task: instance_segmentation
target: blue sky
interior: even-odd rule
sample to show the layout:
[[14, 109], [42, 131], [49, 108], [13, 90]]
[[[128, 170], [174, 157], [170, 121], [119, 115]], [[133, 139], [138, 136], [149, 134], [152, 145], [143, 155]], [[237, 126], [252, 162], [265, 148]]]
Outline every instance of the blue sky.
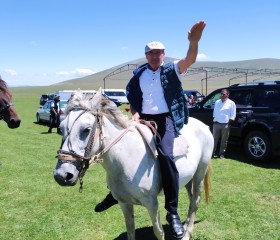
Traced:
[[163, 42], [166, 48], [166, 56], [177, 58], [184, 57], [188, 48], [187, 32], [193, 24], [203, 19], [207, 24], [200, 42], [198, 61], [232, 61], [265, 58], [280, 58], [280, 0], [199, 0], [174, 0], [170, 1], [158, 0], [147, 0], [135, 1], [121, 0], [117, 1], [69, 0], [0, 0], [0, 27], [1, 31], [0, 44], [0, 74], [9, 86], [43, 86], [95, 73], [129, 61], [144, 57], [144, 47], [147, 42], [157, 40]]

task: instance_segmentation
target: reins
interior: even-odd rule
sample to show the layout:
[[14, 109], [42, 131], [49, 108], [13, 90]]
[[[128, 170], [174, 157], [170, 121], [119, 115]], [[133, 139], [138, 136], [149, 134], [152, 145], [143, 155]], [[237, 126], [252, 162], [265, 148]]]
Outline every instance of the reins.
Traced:
[[[57, 153], [57, 158], [61, 161], [67, 161], [65, 162], [73, 161], [77, 161], [82, 162], [82, 168], [80, 172], [79, 170], [79, 175], [80, 187], [79, 191], [82, 192], [83, 186], [83, 177], [86, 171], [90, 166], [94, 164], [103, 162], [102, 156], [113, 146], [121, 140], [124, 136], [128, 132], [135, 128], [135, 124], [131, 124], [128, 126], [109, 144], [106, 147], [102, 148], [103, 144], [102, 121], [102, 116], [100, 113], [82, 109], [83, 110], [74, 121], [70, 129], [67, 130], [67, 134], [62, 140], [61, 146]], [[71, 132], [76, 121], [86, 112], [88, 112], [95, 116], [96, 120], [94, 123], [89, 137], [84, 156], [77, 154], [75, 151], [71, 150], [71, 146], [69, 146], [70, 151], [65, 151], [61, 149], [68, 136], [70, 137]], [[154, 137], [155, 141], [157, 142], [157, 137], [159, 137], [157, 131], [155, 122], [140, 120], [139, 122], [148, 126], [152, 130]], [[96, 143], [99, 138], [99, 142], [100, 140], [99, 148], [95, 154], [91, 156], [91, 152], [92, 148]], [[69, 116], [68, 118], [68, 124], [69, 122]], [[67, 143], [70, 145], [72, 143]]]
[[[98, 113], [94, 113], [91, 111], [83, 110], [74, 121], [70, 130], [68, 130], [66, 136], [62, 139], [61, 148], [57, 151], [58, 155], [57, 156], [60, 161], [78, 161], [82, 162], [82, 168], [79, 173], [80, 187], [80, 192], [82, 191], [83, 177], [86, 171], [92, 164], [96, 163], [100, 163], [104, 160], [100, 157], [104, 154], [122, 138], [130, 129], [130, 127], [127, 128], [116, 138], [107, 146], [103, 150], [102, 147], [103, 143], [102, 124], [102, 115]], [[96, 119], [94, 122], [88, 141], [87, 145], [85, 149], [85, 153], [83, 157], [72, 150], [66, 151], [61, 149], [65, 141], [70, 135], [73, 127], [76, 121], [86, 112], [88, 112], [94, 115]], [[92, 148], [96, 143], [99, 138], [100, 144], [100, 148], [97, 153], [91, 156], [90, 154]], [[69, 117], [68, 120], [69, 122]], [[70, 147], [71, 150], [71, 146]]]

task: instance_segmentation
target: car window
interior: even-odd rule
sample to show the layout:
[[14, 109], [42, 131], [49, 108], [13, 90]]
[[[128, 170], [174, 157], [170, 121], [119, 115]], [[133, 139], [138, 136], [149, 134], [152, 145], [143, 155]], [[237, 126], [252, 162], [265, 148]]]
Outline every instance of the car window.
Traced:
[[230, 95], [229, 98], [236, 103], [236, 108], [251, 107], [252, 107], [252, 90], [239, 90], [237, 91], [230, 91]]
[[209, 97], [209, 99], [203, 104], [203, 108], [212, 109], [214, 109], [215, 102], [219, 99], [220, 99], [220, 91], [216, 92], [213, 96]]
[[50, 102], [46, 102], [43, 107], [43, 109], [49, 109], [50, 107]]
[[59, 92], [58, 94], [60, 97], [60, 99], [67, 100], [71, 97], [71, 94], [75, 91], [71, 92]]
[[267, 107], [265, 106], [278, 107], [279, 105], [280, 97], [280, 93], [278, 89], [268, 89], [266, 90], [260, 90], [256, 91], [256, 95], [255, 104], [256, 107]]
[[124, 92], [118, 91], [120, 92], [112, 91], [105, 91], [105, 94], [109, 96], [126, 96]]
[[67, 101], [60, 101], [60, 108], [66, 108], [67, 104]]

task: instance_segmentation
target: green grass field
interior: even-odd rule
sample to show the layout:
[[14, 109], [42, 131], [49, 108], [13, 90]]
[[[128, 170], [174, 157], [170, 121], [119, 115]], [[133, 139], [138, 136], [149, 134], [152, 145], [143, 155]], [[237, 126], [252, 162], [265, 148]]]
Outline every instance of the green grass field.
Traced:
[[[47, 134], [48, 126], [35, 123], [35, 113], [39, 105], [39, 98], [42, 93], [54, 91], [54, 87], [13, 88], [14, 103], [22, 119], [20, 128], [12, 130], [7, 128], [6, 124], [1, 120], [0, 165], [0, 239], [31, 240], [56, 240], [61, 239], [74, 240], [101, 240], [109, 239], [122, 240], [126, 239], [126, 231], [123, 217], [118, 205], [102, 213], [94, 213], [93, 208], [107, 193], [104, 169], [99, 165], [92, 166], [85, 175], [83, 193], [79, 193], [79, 186], [65, 188], [58, 185], [54, 180], [52, 174], [57, 161], [55, 157], [61, 141], [61, 136], [55, 133]], [[277, 159], [272, 163], [264, 165], [256, 165], [245, 158], [240, 148], [229, 150], [229, 157], [224, 160], [214, 159], [212, 163], [213, 167], [211, 200], [210, 204], [206, 205], [203, 198], [197, 214], [193, 240], [235, 240], [239, 239], [250, 240], [280, 240], [280, 163]], [[145, 240], [155, 239], [152, 232], [152, 226], [146, 210], [138, 206], [135, 211], [136, 233], [136, 239]], [[187, 213], [188, 203], [186, 190], [182, 189], [180, 195], [179, 212], [183, 221]], [[166, 240], [171, 239], [168, 226], [165, 220], [163, 196], [160, 196], [161, 218], [166, 234]]]

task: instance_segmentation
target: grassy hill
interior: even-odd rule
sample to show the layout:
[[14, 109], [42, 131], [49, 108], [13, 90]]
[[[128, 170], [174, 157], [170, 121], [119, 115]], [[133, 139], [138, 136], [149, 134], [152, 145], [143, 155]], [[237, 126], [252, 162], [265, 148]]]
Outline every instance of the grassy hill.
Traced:
[[[219, 62], [199, 61], [192, 65], [191, 69], [183, 79], [183, 85], [184, 89], [197, 89], [205, 95], [220, 87], [226, 87], [235, 83], [249, 81], [253, 81], [259, 79], [280, 79], [280, 74], [267, 75], [258, 73], [261, 69], [264, 73], [267, 69], [271, 69], [279, 73], [280, 71], [280, 59], [273, 59], [268, 58], [264, 59], [258, 59], [239, 61]], [[84, 90], [97, 89], [101, 87], [104, 88], [124, 88], [131, 77], [136, 66], [141, 65], [146, 62], [146, 58], [142, 58], [121, 64], [85, 77], [68, 80], [45, 87], [34, 87], [37, 89], [41, 89], [41, 91], [52, 92], [59, 90], [67, 90], [65, 89], [73, 90], [79, 88]], [[207, 68], [207, 85], [206, 82], [206, 71], [202, 70], [193, 72], [192, 69], [197, 69], [200, 68]], [[176, 60], [176, 59], [167, 56], [164, 61], [168, 62]], [[249, 74], [255, 70], [257, 74]], [[14, 89], [24, 89], [22, 87]], [[245, 72], [249, 72], [246, 76]]]
[[[46, 87], [24, 87], [13, 89], [13, 101], [22, 120], [20, 128], [12, 130], [8, 129], [4, 121], [0, 121], [1, 136], [0, 147], [1, 151], [0, 158], [0, 240], [96, 240], [122, 240], [127, 239], [124, 219], [119, 206], [115, 206], [102, 213], [95, 213], [92, 208], [108, 194], [105, 171], [101, 165], [97, 164], [89, 168], [84, 178], [83, 193], [79, 193], [79, 184], [74, 187], [61, 187], [54, 181], [52, 173], [57, 162], [56, 153], [60, 146], [62, 137], [56, 133], [48, 134], [48, 125], [34, 123], [36, 110], [39, 106], [39, 94], [43, 91], [49, 92], [53, 86]], [[229, 148], [229, 157], [223, 160], [213, 159], [212, 163], [213, 169], [210, 205], [206, 205], [203, 194], [196, 218], [194, 234], [191, 240], [279, 240], [280, 206], [280, 190], [279, 186], [280, 172], [280, 165], [279, 158], [268, 164], [255, 164], [245, 157], [238, 145], [233, 148]], [[136, 240], [155, 239], [152, 232], [152, 225], [147, 209], [136, 205], [134, 214], [136, 227]], [[180, 189], [178, 212], [184, 222], [188, 209], [188, 198], [185, 189]], [[170, 228], [165, 220], [164, 198], [162, 194], [159, 199], [161, 217], [167, 240], [171, 240]]]

